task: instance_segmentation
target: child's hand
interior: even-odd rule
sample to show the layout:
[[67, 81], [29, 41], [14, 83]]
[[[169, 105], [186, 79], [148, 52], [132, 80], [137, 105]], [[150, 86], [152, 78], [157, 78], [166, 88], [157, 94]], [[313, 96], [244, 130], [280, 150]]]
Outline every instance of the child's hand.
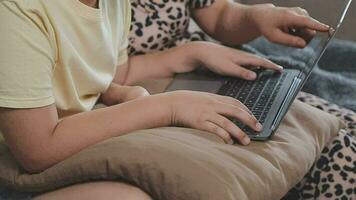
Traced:
[[295, 47], [304, 48], [307, 44], [313, 37], [316, 33], [316, 31], [325, 32], [329, 31], [330, 27], [310, 17], [307, 11], [301, 8], [292, 8], [276, 7], [272, 4], [261, 4], [259, 5], [251, 6], [248, 12], [248, 18], [256, 27], [262, 35], [272, 42], [278, 43]]
[[255, 72], [251, 71], [251, 69], [256, 67], [261, 68], [270, 69], [278, 71], [282, 71], [284, 68], [272, 62], [267, 59], [242, 51], [220, 45], [208, 42], [194, 42], [190, 44], [194, 47], [195, 57], [198, 63], [194, 65], [197, 66], [201, 65], [216, 73], [223, 75], [238, 77], [248, 80], [255, 80], [257, 76]]
[[215, 134], [223, 139], [227, 144], [232, 142], [232, 137], [238, 140], [242, 144], [247, 145], [250, 143], [250, 139], [243, 131], [227, 118], [228, 117], [235, 118], [252, 128], [253, 130], [260, 131], [262, 130], [262, 126], [246, 107], [239, 101], [233, 98], [208, 93], [188, 91], [177, 91], [161, 94], [167, 96], [166, 100], [170, 103], [171, 109], [171, 124], [176, 125], [180, 125], [210, 132]]
[[137, 86], [123, 86], [116, 84], [112, 83], [108, 89], [103, 95], [102, 93], [100, 100], [105, 104], [109, 106], [110, 106], [125, 102], [150, 95], [148, 91], [145, 88]]

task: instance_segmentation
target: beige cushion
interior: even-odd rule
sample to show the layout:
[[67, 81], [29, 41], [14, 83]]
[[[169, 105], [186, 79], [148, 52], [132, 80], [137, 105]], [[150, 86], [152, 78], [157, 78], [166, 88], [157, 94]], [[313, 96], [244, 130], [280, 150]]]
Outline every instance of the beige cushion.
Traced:
[[40, 174], [29, 175], [23, 170], [19, 166], [6, 148], [0, 151], [0, 185], [6, 185], [20, 190], [40, 192], [54, 189], [76, 183], [106, 179], [124, 181], [140, 187], [157, 200], [225, 200], [248, 199], [259, 200], [280, 199], [292, 187], [303, 178], [326, 144], [341, 129], [342, 125], [335, 117], [300, 102], [295, 101], [273, 139], [267, 142], [254, 142], [246, 147], [238, 145], [227, 145], [218, 137], [209, 133], [191, 129], [170, 127], [138, 131], [119, 137], [111, 139], [86, 149]]

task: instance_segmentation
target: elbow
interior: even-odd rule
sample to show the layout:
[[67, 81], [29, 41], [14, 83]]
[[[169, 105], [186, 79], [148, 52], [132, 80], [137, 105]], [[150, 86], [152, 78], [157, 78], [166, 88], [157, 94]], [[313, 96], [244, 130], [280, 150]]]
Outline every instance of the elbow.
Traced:
[[22, 167], [30, 174], [35, 174], [44, 171], [53, 165], [51, 162], [50, 156], [48, 155], [49, 154], [32, 152], [22, 156], [17, 159]]

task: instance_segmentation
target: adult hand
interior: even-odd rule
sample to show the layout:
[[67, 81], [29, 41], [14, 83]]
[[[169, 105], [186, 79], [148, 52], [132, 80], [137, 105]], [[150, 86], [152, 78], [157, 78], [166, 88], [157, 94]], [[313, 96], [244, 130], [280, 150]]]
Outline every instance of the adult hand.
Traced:
[[330, 27], [310, 17], [306, 10], [298, 7], [290, 8], [280, 7], [276, 7], [272, 4], [259, 4], [257, 5], [251, 6], [247, 12], [247, 18], [250, 22], [254, 24], [260, 33], [264, 36], [270, 41], [276, 43], [300, 48], [304, 48], [316, 34], [316, 31], [323, 32], [328, 32], [330, 29]]

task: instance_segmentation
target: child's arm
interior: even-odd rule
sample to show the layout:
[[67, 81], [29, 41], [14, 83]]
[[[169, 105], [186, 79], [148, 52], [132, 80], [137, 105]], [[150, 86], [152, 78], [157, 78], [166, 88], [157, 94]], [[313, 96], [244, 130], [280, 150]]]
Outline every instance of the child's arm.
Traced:
[[152, 128], [169, 125], [171, 120], [169, 103], [164, 103], [159, 97], [151, 98], [141, 98], [114, 106], [74, 115], [59, 121], [55, 105], [40, 108], [26, 109], [0, 109], [0, 129], [4, 136], [6, 142], [14, 156], [25, 169], [33, 173], [44, 170], [57, 163], [69, 157], [87, 147], [113, 137], [122, 135], [138, 129]]
[[329, 26], [323, 24], [308, 16], [308, 14], [303, 8], [290, 8], [276, 7], [271, 4], [262, 4], [250, 6], [237, 3], [230, 0], [217, 0], [213, 5], [206, 8], [198, 9], [193, 12], [194, 18], [203, 30], [216, 39], [231, 45], [236, 45], [248, 42], [262, 35], [273, 42], [298, 47], [304, 47], [310, 39], [315, 35], [315, 31], [320, 31], [325, 32], [329, 30]]
[[140, 129], [144, 129], [174, 125], [181, 125], [197, 129], [208, 131], [219, 136], [226, 142], [231, 142], [231, 137], [235, 138], [243, 144], [247, 145], [250, 141], [247, 135], [226, 117], [233, 117], [257, 131], [261, 130], [262, 126], [250, 113], [247, 108], [238, 101], [232, 98], [205, 93], [184, 91], [148, 96], [139, 98], [113, 106], [92, 111], [76, 114], [59, 121], [55, 105], [38, 108], [28, 109], [12, 109], [0, 108], [0, 129], [4, 136], [8, 146], [15, 157], [24, 168], [30, 172], [35, 173], [44, 170], [86, 148], [90, 146], [110, 138], [119, 136]]
[[171, 77], [176, 73], [181, 73], [193, 71], [197, 66], [203, 66], [219, 74], [240, 77], [249, 80], [254, 80], [257, 75], [248, 68], [252, 66], [257, 66], [274, 70], [281, 71], [281, 67], [264, 58], [248, 53], [213, 43], [205, 42], [192, 42], [187, 44], [161, 52], [137, 56], [130, 57], [129, 61], [127, 65], [119, 66], [115, 77], [114, 82], [121, 85], [132, 85], [138, 82], [149, 79]]

